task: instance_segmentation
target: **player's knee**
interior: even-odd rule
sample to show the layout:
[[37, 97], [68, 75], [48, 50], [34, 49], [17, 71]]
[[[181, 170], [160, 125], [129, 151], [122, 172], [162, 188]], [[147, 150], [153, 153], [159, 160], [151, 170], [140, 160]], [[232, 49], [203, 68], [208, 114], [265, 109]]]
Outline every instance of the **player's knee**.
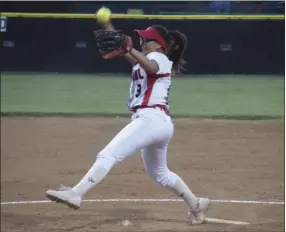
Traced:
[[101, 152], [97, 155], [96, 162], [107, 170], [109, 171], [117, 162], [118, 164], [118, 161], [115, 156], [111, 153], [103, 152]]
[[169, 170], [164, 171], [166, 172], [157, 173], [153, 175], [152, 176], [155, 182], [165, 187], [172, 187], [174, 184], [176, 180], [175, 176], [172, 175], [172, 171], [171, 173]]
[[155, 182], [163, 186], [167, 186], [166, 185], [168, 181], [167, 175], [157, 175], [153, 178]]

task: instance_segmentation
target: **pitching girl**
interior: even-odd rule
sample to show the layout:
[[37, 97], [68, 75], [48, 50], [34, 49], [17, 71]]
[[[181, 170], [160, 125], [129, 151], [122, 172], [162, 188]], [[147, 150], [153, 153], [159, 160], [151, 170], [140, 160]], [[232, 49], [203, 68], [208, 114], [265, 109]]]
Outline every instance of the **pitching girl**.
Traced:
[[[138, 36], [142, 50], [141, 52], [132, 47], [131, 38], [124, 44], [123, 48], [125, 52], [124, 56], [132, 65], [132, 79], [130, 89], [130, 97], [127, 104], [129, 109], [132, 113], [132, 121], [120, 131], [104, 149], [99, 152], [95, 162], [84, 177], [72, 188], [59, 189], [59, 191], [49, 190], [46, 192], [46, 196], [53, 201], [59, 202], [65, 204], [74, 209], [78, 209], [83, 196], [102, 180], [116, 164], [140, 150], [142, 158], [146, 170], [151, 176], [155, 182], [173, 191], [177, 196], [181, 197], [188, 206], [192, 224], [201, 224], [205, 221], [206, 213], [210, 203], [209, 199], [196, 197], [181, 178], [176, 174], [168, 169], [167, 162], [167, 153], [168, 145], [173, 135], [174, 127], [169, 112], [168, 96], [170, 90], [172, 74], [178, 73], [182, 70], [185, 63], [183, 55], [187, 45], [187, 40], [184, 34], [178, 31], [168, 31], [164, 26], [152, 26], [144, 30], [135, 30]], [[108, 30], [114, 30], [109, 22]]]

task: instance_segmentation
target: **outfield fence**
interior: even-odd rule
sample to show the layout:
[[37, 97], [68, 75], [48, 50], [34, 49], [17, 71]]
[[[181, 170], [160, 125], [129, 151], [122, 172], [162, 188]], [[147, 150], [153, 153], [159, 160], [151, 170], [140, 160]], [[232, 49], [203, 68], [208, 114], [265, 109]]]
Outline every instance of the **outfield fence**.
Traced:
[[[161, 24], [171, 29], [177, 29], [185, 33], [189, 41], [185, 57], [188, 63], [186, 67], [186, 74], [283, 74], [285, 65], [285, 36], [284, 15], [139, 15], [113, 14], [113, 20], [115, 27], [132, 36], [134, 29], [143, 29], [155, 24]], [[1, 54], [0, 71], [22, 71], [88, 73], [130, 73], [130, 67], [124, 60], [117, 58], [107, 61], [102, 59], [96, 50], [96, 46], [92, 32], [99, 28], [95, 21], [96, 14], [63, 14], [19, 13], [2, 12], [3, 32], [1, 32]]]
[[[243, 14], [239, 15], [238, 14], [234, 15], [226, 15], [228, 14], [223, 15], [219, 14], [219, 15], [200, 14], [194, 15], [160, 15], [138, 14], [112, 14], [111, 19], [146, 19], [151, 20], [149, 19], [170, 20], [284, 20], [286, 16], [282, 15], [262, 15], [258, 14], [248, 15]], [[13, 12], [0, 12], [1, 16], [17, 18], [23, 17], [24, 18], [69, 18], [76, 19], [74, 18], [83, 19], [95, 19], [97, 14], [90, 14], [68, 13], [35, 13]]]

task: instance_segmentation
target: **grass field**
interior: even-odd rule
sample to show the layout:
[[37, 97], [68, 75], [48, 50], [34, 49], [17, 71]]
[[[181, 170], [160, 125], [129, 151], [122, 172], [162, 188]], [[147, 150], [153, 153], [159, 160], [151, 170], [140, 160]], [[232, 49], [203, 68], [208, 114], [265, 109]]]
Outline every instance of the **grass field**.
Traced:
[[[128, 96], [130, 76], [93, 75], [41, 74], [32, 74], [1, 73], [1, 115], [12, 114], [17, 115], [55, 115], [59, 114], [74, 115], [87, 115], [124, 116], [130, 115], [126, 107], [126, 103]], [[281, 118], [284, 114], [284, 76], [196, 76], [190, 77], [183, 77], [173, 78], [172, 90], [170, 96], [170, 103], [172, 116], [177, 117], [215, 117], [245, 119]]]

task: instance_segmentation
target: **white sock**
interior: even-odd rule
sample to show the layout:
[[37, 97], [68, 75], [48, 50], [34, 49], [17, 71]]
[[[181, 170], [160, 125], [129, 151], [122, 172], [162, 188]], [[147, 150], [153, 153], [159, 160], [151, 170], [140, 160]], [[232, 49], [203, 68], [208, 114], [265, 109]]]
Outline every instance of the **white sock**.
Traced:
[[81, 196], [85, 195], [86, 193], [96, 185], [107, 175], [108, 171], [101, 165], [97, 162], [95, 162], [88, 172], [76, 186], [74, 186], [72, 190], [74, 191]]
[[189, 206], [190, 210], [196, 210], [198, 206], [198, 198], [193, 194], [189, 188], [181, 178], [179, 177], [172, 188], [171, 189], [179, 196], [183, 199], [188, 206]]

